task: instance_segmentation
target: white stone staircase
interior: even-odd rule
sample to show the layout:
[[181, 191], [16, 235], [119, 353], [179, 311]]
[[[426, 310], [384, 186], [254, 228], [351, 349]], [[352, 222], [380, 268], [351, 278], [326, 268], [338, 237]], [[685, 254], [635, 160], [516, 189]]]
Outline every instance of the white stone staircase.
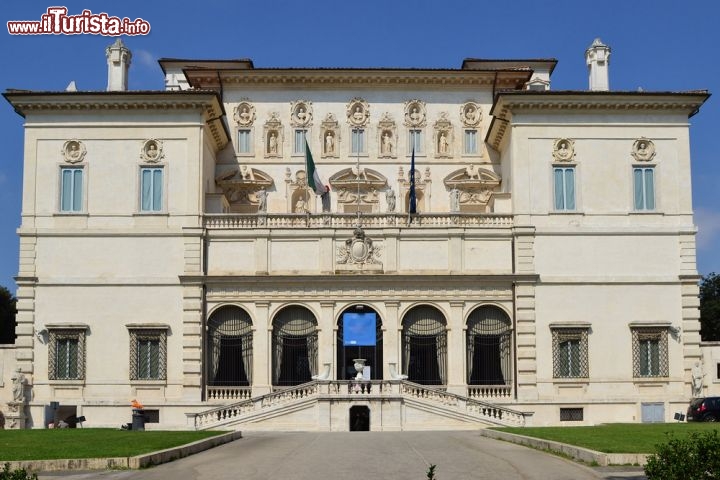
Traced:
[[189, 427], [198, 430], [244, 428], [249, 426], [263, 428], [288, 428], [303, 430], [324, 430], [347, 431], [346, 415], [349, 407], [356, 405], [366, 405], [375, 412], [373, 430], [407, 430], [452, 428], [474, 428], [492, 426], [524, 426], [531, 414], [460, 395], [449, 393], [439, 388], [420, 385], [404, 380], [348, 381], [315, 380], [311, 382], [196, 413], [186, 414]]

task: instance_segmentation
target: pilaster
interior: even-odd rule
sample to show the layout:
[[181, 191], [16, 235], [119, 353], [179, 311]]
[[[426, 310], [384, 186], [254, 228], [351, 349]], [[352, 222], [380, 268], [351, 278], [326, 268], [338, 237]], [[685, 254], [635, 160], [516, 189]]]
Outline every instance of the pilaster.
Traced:
[[325, 363], [331, 364], [331, 378], [335, 376], [337, 369], [335, 362], [336, 357], [333, 346], [335, 345], [334, 337], [336, 333], [334, 318], [335, 301], [320, 301], [320, 318], [318, 324], [319, 329], [318, 334], [318, 345], [320, 346], [318, 354], [318, 372], [311, 372], [312, 375], [322, 374]]
[[515, 287], [514, 303], [515, 307], [515, 329], [517, 369], [517, 399], [521, 401], [528, 401], [537, 400], [538, 396], [537, 387], [537, 350], [535, 304], [535, 283], [517, 283]]
[[252, 392], [253, 396], [263, 395], [271, 392], [271, 342], [272, 326], [269, 317], [269, 311], [270, 303], [267, 301], [255, 301], [255, 318], [253, 336], [253, 373]]
[[385, 309], [385, 315], [383, 319], [383, 378], [387, 379], [391, 378], [389, 367], [390, 362], [397, 364], [397, 373], [402, 373], [402, 360], [400, 354], [401, 349], [400, 344], [400, 333], [401, 326], [399, 325], [398, 314], [400, 302], [394, 301], [384, 301]]
[[202, 329], [203, 289], [202, 284], [197, 283], [183, 285], [183, 328], [182, 332], [183, 386], [183, 398], [196, 401], [201, 398], [202, 372], [202, 351], [203, 333]]
[[464, 395], [466, 394], [465, 380], [466, 364], [466, 353], [464, 337], [465, 332], [463, 320], [464, 301], [450, 301], [450, 317], [448, 337], [448, 348], [447, 357], [448, 367], [447, 376], [448, 392]]

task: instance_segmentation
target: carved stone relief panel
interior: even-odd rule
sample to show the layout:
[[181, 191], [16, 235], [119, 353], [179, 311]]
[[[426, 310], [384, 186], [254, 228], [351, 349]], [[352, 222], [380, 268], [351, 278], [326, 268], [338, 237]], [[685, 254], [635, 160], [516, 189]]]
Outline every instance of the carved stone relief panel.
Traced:
[[426, 106], [425, 102], [417, 99], [416, 99], [405, 102], [405, 120], [404, 125], [413, 128], [420, 128], [426, 126]]
[[83, 161], [87, 153], [86, 148], [84, 143], [77, 139], [73, 139], [65, 142], [61, 150], [61, 153], [65, 161], [72, 164], [79, 163]]
[[362, 227], [357, 227], [353, 233], [353, 237], [347, 239], [336, 248], [336, 262], [340, 265], [358, 265], [373, 264], [377, 265], [381, 264], [380, 260], [381, 252], [381, 247], [374, 244], [372, 239], [366, 235]]
[[440, 118], [434, 123], [434, 134], [435, 156], [438, 158], [450, 158], [453, 156], [454, 134], [453, 128], [446, 112], [440, 112]]
[[216, 176], [215, 180], [217, 185], [221, 188], [223, 194], [229, 205], [230, 212], [235, 213], [267, 213], [267, 199], [268, 191], [274, 183], [272, 177], [268, 174], [260, 170], [251, 167], [247, 165], [241, 165], [236, 169], [231, 169], [223, 172]]
[[351, 167], [339, 171], [330, 177], [329, 182], [337, 196], [338, 211], [347, 213], [359, 211], [367, 213], [379, 212], [379, 191], [383, 191], [387, 185], [387, 178], [377, 171], [361, 167]]
[[642, 138], [637, 139], [633, 144], [631, 155], [638, 161], [650, 161], [654, 159], [656, 153], [654, 143], [650, 140], [644, 137], [640, 137]]
[[163, 149], [163, 145], [161, 141], [156, 139], [148, 139], [143, 142], [141, 147], [140, 156], [141, 160], [145, 162], [153, 163], [157, 163], [163, 159], [165, 155]]
[[445, 177], [444, 184], [449, 189], [450, 207], [450, 212], [487, 213], [492, 212], [493, 193], [500, 187], [501, 177], [491, 170], [470, 164], [463, 168], [455, 171]]
[[473, 101], [468, 101], [461, 105], [460, 114], [461, 121], [464, 127], [478, 127], [482, 118], [482, 111], [480, 106], [477, 102]]
[[397, 147], [398, 143], [397, 128], [395, 122], [389, 112], [385, 112], [378, 123], [378, 145], [379, 149], [378, 158], [397, 158]]
[[264, 126], [264, 132], [263, 136], [264, 140], [264, 156], [267, 158], [277, 158], [282, 157], [283, 133], [283, 127], [277, 112], [272, 112], [269, 117]]
[[566, 138], [555, 139], [553, 146], [553, 150], [552, 154], [555, 160], [559, 162], [570, 162], [574, 160], [575, 154], [574, 145], [574, 141]]
[[321, 145], [323, 145], [321, 157], [326, 157], [339, 158], [339, 151], [340, 131], [338, 121], [332, 113], [328, 113], [325, 118], [321, 123], [320, 134]]
[[369, 103], [362, 98], [356, 97], [349, 102], [347, 106], [347, 111], [346, 111], [348, 122], [351, 126], [360, 127], [366, 126], [369, 118]]
[[255, 107], [249, 102], [244, 100], [240, 102], [236, 108], [235, 108], [233, 117], [237, 125], [245, 127], [250, 126], [253, 124], [256, 117]]
[[307, 174], [305, 170], [296, 170], [295, 177], [293, 181], [290, 169], [286, 167], [286, 176], [285, 180], [287, 189], [288, 209], [289, 212], [302, 214], [315, 212], [315, 195], [313, 191], [308, 185], [307, 178]]
[[[416, 168], [415, 175], [416, 205], [418, 213], [429, 213], [432, 179], [431, 181], [430, 167], [426, 167], [424, 175]], [[410, 172], [405, 173], [404, 169], [401, 165], [398, 169], [398, 174], [397, 178], [399, 191], [399, 195], [402, 200], [401, 213], [407, 212], [409, 208], [409, 202]]]
[[304, 100], [291, 102], [291, 125], [294, 127], [307, 127], [312, 125], [312, 102]]

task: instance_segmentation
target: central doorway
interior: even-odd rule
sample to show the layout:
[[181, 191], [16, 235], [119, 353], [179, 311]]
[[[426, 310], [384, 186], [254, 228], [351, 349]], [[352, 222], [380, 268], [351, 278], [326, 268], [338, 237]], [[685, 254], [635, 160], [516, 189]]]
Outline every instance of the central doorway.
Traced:
[[361, 406], [357, 405], [350, 408], [349, 422], [350, 420], [349, 429], [351, 431], [370, 431], [370, 411], [368, 406]]
[[383, 378], [383, 340], [382, 323], [379, 316], [375, 310], [367, 306], [358, 304], [347, 308], [341, 314], [338, 320], [337, 339], [337, 380], [348, 380], [356, 377], [357, 372], [354, 366], [354, 359], [365, 359], [366, 372], [371, 380], [378, 380]]

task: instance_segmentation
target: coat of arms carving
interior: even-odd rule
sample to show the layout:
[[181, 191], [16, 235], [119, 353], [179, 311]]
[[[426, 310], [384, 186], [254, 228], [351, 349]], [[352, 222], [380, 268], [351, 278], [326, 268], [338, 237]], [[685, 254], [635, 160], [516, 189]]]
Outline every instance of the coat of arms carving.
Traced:
[[361, 227], [357, 227], [354, 231], [353, 238], [348, 239], [341, 245], [337, 249], [337, 264], [380, 264], [379, 260], [381, 247], [374, 245], [372, 239], [366, 236], [365, 233]]

